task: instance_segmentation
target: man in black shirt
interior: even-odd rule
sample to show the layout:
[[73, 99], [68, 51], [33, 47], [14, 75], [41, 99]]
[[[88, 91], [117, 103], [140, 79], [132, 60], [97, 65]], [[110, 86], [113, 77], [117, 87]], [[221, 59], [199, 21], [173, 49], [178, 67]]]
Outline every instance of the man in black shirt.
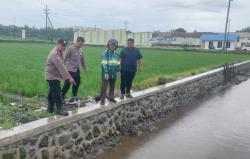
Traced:
[[122, 50], [120, 54], [121, 66], [121, 82], [120, 86], [121, 92], [121, 99], [124, 99], [125, 94], [127, 98], [133, 98], [130, 92], [131, 91], [132, 83], [137, 71], [137, 65], [139, 65], [138, 71], [142, 71], [142, 54], [141, 54], [139, 49], [134, 47], [134, 39], [130, 38], [127, 41], [127, 47], [126, 47]]

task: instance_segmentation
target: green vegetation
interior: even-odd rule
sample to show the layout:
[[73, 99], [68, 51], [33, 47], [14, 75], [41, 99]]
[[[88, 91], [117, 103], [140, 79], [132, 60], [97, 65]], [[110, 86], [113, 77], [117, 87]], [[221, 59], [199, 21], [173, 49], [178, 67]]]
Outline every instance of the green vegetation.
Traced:
[[29, 122], [45, 117], [49, 116], [50, 114], [45, 111], [47, 106], [44, 98], [37, 97], [29, 98], [20, 98], [20, 100], [15, 99], [18, 98], [11, 95], [6, 95], [2, 93], [0, 93], [0, 130], [3, 129], [7, 129], [17, 125]]
[[[0, 129], [4, 129], [8, 128], [44, 117], [49, 116], [46, 112], [46, 99], [41, 97], [46, 96], [48, 87], [46, 82], [44, 79], [44, 70], [47, 57], [49, 52], [54, 46], [50, 44], [16, 44], [0, 43], [0, 76]], [[166, 77], [169, 82], [178, 78], [188, 76], [209, 70], [210, 69], [218, 67], [227, 62], [228, 63], [241, 61], [250, 59], [249, 55], [235, 54], [211, 53], [202, 52], [182, 51], [158, 49], [140, 49], [144, 57], [144, 72], [138, 72], [135, 80], [134, 89], [138, 90], [157, 85], [158, 77]], [[102, 47], [96, 47], [86, 46], [84, 50], [88, 67], [90, 71], [89, 76], [82, 75], [82, 83], [79, 91], [79, 95], [81, 98], [95, 95], [99, 93], [101, 81], [100, 56], [101, 52], [106, 48]], [[16, 101], [15, 96], [7, 94], [11, 94], [23, 96], [21, 101]], [[117, 88], [119, 88], [119, 80], [117, 83]], [[70, 97], [71, 92], [67, 93]]]
[[[1, 74], [0, 83], [0, 91], [30, 97], [38, 95], [46, 95], [48, 86], [44, 78], [44, 69], [48, 53], [55, 45], [43, 44], [0, 44], [0, 76]], [[217, 67], [227, 62], [235, 62], [250, 59], [250, 56], [237, 54], [208, 53], [184, 51], [175, 51], [155, 49], [141, 49], [144, 57], [144, 62], [145, 68], [143, 72], [138, 74], [135, 80], [135, 87], [140, 89], [151, 86], [156, 85], [158, 77], [163, 76], [167, 77], [169, 79], [173, 80], [179, 77], [189, 76], [193, 73], [197, 73], [206, 71], [212, 68]], [[89, 46], [85, 48], [87, 64], [90, 71], [89, 75], [87, 77], [82, 73], [82, 83], [79, 92], [81, 97], [85, 97], [90, 95], [94, 95], [99, 92], [101, 82], [100, 63], [100, 55], [104, 48], [100, 47], [91, 47]]]
[[[22, 27], [18, 26], [11, 25], [9, 26], [1, 25], [0, 23], [0, 40], [19, 40], [24, 41], [21, 39], [22, 31], [23, 30], [25, 30], [26, 34], [26, 40], [30, 40], [39, 41], [44, 40], [45, 42], [46, 36], [46, 28], [42, 28], [30, 27], [26, 25]], [[48, 30], [49, 40], [54, 40], [59, 38], [63, 38], [69, 40], [69, 41], [73, 41], [74, 31], [73, 27], [68, 27], [70, 28], [57, 28], [53, 30], [49, 28]]]
[[250, 32], [250, 26], [246, 27], [240, 30], [242, 32]]

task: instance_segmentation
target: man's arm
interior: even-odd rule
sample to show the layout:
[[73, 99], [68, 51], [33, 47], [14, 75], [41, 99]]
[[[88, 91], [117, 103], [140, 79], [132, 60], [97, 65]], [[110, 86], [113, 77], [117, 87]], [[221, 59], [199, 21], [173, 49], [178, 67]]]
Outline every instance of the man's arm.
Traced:
[[86, 75], [88, 74], [88, 70], [86, 66], [86, 64], [85, 57], [83, 52], [81, 52], [81, 59], [80, 59], [82, 67]]
[[66, 68], [65, 67], [63, 63], [63, 61], [58, 55], [54, 55], [56, 56], [52, 58], [52, 61], [54, 65], [55, 65], [61, 76], [65, 79], [69, 79], [70, 75]]
[[117, 76], [120, 77], [121, 75], [120, 65], [120, 61], [119, 60], [119, 65], [117, 67]]
[[70, 48], [68, 49], [67, 50], [64, 57], [64, 65], [66, 65], [67, 61], [70, 56], [71, 52], [71, 49]]
[[101, 60], [101, 65], [104, 72], [104, 77], [107, 81], [109, 79], [108, 72], [108, 65], [107, 67], [108, 63], [108, 60], [105, 53], [106, 52], [102, 53]]
[[118, 74], [118, 76], [120, 76], [121, 62], [121, 57], [120, 59], [119, 54], [117, 58], [119, 59], [117, 59], [117, 63], [116, 70]]
[[61, 75], [65, 80], [69, 80], [71, 82], [69, 83], [76, 84], [72, 77], [71, 77], [69, 73], [65, 67], [63, 63], [63, 60], [58, 56], [56, 56], [53, 58], [52, 59], [53, 64], [54, 64]]
[[124, 48], [120, 53], [119, 57], [120, 59], [120, 64], [122, 64], [123, 56], [124, 52]]
[[142, 61], [143, 57], [139, 49], [138, 50], [137, 62], [139, 67], [138, 69], [140, 72], [143, 71], [143, 59]]
[[139, 60], [138, 61], [138, 65], [139, 67], [138, 69], [141, 73], [143, 70], [143, 60], [141, 59]]
[[117, 71], [118, 73], [119, 78], [121, 75], [121, 69], [123, 61], [124, 55], [124, 50], [123, 48], [119, 55], [119, 60], [120, 64], [119, 62], [119, 66], [118, 70], [120, 71]]
[[103, 53], [101, 59], [101, 64], [104, 72], [107, 73], [108, 73], [108, 67], [107, 69], [108, 60], [105, 55], [105, 53]]

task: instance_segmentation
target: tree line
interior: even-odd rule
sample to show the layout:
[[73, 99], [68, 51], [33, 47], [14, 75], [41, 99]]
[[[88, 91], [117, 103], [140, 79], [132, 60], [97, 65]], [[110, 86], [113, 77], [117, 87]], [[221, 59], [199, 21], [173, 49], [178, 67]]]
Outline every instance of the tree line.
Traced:
[[24, 26], [17, 26], [11, 25], [7, 26], [3, 25], [0, 24], [0, 35], [1, 39], [7, 38], [10, 39], [21, 39], [22, 31], [23, 30], [25, 30], [26, 36], [27, 39], [40, 40], [48, 40], [52, 41], [59, 38], [63, 38], [69, 40], [69, 41], [73, 41], [74, 35], [74, 31], [73, 27], [61, 28], [53, 29], [53, 31], [50, 27], [48, 30], [48, 34], [46, 34], [46, 28], [42, 28], [30, 27], [26, 25]]
[[250, 26], [245, 28], [244, 28], [239, 31], [246, 32], [250, 32]]
[[[18, 40], [16, 39], [21, 39], [22, 30], [25, 30], [26, 34], [26, 39], [38, 40], [42, 40], [47, 41], [45, 40], [53, 41], [59, 38], [63, 38], [69, 40], [69, 41], [73, 41], [74, 37], [74, 29], [73, 27], [69, 27], [53, 29], [49, 28], [46, 35], [46, 28], [41, 28], [26, 26], [28, 25], [22, 26], [17, 26], [11, 25], [7, 26], [3, 25], [0, 24], [0, 39], [13, 39]], [[246, 27], [238, 31], [246, 32], [250, 32], [250, 27]], [[182, 28], [179, 28], [173, 31], [180, 32], [186, 32], [186, 30]], [[153, 37], [156, 37], [159, 33], [160, 35], [160, 31], [156, 31], [153, 33]]]

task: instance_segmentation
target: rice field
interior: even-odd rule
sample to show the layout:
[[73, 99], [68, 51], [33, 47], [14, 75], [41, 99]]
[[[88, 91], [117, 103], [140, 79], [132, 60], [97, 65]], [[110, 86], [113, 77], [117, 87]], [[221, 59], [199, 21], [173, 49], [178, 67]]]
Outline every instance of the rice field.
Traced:
[[[27, 97], [31, 97], [39, 95], [46, 95], [48, 87], [46, 82], [44, 79], [44, 71], [47, 55], [54, 46], [51, 44], [18, 44], [0, 43], [0, 92], [15, 94]], [[235, 54], [211, 53], [201, 52], [181, 51], [158, 49], [146, 49], [140, 49], [144, 57], [144, 72], [138, 72], [135, 80], [134, 89], [141, 89], [156, 85], [158, 77], [162, 77], [163, 76], [170, 80], [173, 80], [179, 77], [189, 76], [193, 73], [199, 73], [220, 66], [226, 62], [231, 63], [250, 59], [249, 55]], [[84, 48], [85, 52], [86, 62], [90, 72], [88, 76], [85, 76], [81, 71], [81, 80], [82, 82], [79, 91], [79, 96], [84, 97], [94, 95], [99, 92], [100, 88], [101, 79], [100, 56], [105, 49], [104, 47], [95, 47], [87, 46]], [[119, 86], [119, 80], [116, 85]]]

